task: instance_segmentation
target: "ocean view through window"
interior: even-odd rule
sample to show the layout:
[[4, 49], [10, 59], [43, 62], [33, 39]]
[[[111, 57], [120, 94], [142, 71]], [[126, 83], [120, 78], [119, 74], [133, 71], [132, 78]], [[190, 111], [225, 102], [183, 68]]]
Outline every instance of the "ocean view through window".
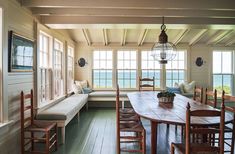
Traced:
[[218, 93], [221, 93], [223, 89], [224, 90], [226, 94], [232, 94], [233, 80], [233, 73], [232, 69], [233, 63], [233, 52], [231, 51], [213, 51], [213, 89], [217, 89]]
[[103, 51], [95, 50], [93, 53], [93, 88], [101, 88], [99, 89], [108, 88], [112, 88], [112, 76], [113, 60], [113, 55], [112, 51]]

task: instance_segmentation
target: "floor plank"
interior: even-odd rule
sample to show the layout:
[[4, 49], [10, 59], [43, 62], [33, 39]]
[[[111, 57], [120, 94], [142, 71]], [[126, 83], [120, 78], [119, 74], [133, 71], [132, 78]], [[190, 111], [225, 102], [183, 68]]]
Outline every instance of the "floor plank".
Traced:
[[[102, 109], [92, 108], [87, 111], [81, 111], [79, 119], [78, 120], [76, 116], [66, 127], [66, 142], [64, 145], [60, 145], [58, 151], [54, 152], [54, 154], [116, 154], [116, 132], [115, 109]], [[158, 154], [166, 154], [170, 153], [170, 142], [181, 142], [181, 128], [177, 126], [177, 132], [175, 126], [171, 125], [168, 130], [166, 124], [160, 124], [158, 130]], [[147, 154], [151, 153], [150, 152], [150, 123], [148, 120], [142, 119], [143, 124], [146, 130], [147, 136], [146, 140], [147, 146]], [[136, 146], [135, 144], [131, 146]]]

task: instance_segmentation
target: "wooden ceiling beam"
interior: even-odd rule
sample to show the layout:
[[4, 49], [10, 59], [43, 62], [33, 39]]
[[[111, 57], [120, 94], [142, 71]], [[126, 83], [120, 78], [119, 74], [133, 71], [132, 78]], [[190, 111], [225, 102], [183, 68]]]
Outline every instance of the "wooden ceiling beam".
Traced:
[[172, 43], [176, 45], [180, 42], [189, 31], [189, 29], [185, 29], [183, 30], [177, 35], [175, 39]]
[[214, 35], [214, 36], [209, 39], [206, 44], [208, 45], [213, 44], [215, 44], [220, 41], [220, 39], [224, 37], [229, 33], [230, 33], [230, 31], [226, 31], [218, 30]]
[[203, 29], [195, 35], [191, 40], [189, 43], [190, 47], [191, 46], [195, 44], [201, 39], [208, 30], [207, 29]]
[[91, 0], [39, 0], [22, 0], [22, 5], [28, 7], [51, 7], [72, 8], [127, 8], [127, 9], [131, 8], [136, 9], [142, 8], [151, 9], [149, 8], [156, 9], [162, 8], [167, 9], [183, 9], [204, 10], [235, 10], [235, 1], [233, 0], [223, 0], [225, 1], [218, 0], [214, 0], [213, 3], [209, 0], [190, 0], [192, 1], [185, 0], [181, 0], [176, 2], [175, 4], [175, 0], [166, 0], [162, 1], [158, 0], [127, 0], [129, 1], [123, 0], [95, 0], [97, 1]]
[[[43, 16], [42, 15], [41, 20], [43, 24], [158, 24], [162, 23], [162, 17], [102, 17], [82, 16]], [[188, 25], [216, 25], [235, 25], [235, 18], [228, 19], [226, 18], [193, 18], [173, 17], [167, 17], [169, 18], [165, 18], [165, 24], [169, 25], [170, 24], [175, 25], [179, 24]]]
[[108, 45], [108, 40], [107, 29], [102, 29], [103, 39], [105, 47], [106, 46]]
[[123, 29], [122, 31], [121, 44], [123, 47], [126, 43], [126, 41], [127, 29]]
[[227, 31], [226, 33], [223, 33], [225, 34], [221, 36], [214, 44], [217, 44], [223, 40], [227, 37], [228, 37], [234, 33], [234, 31], [232, 30]]
[[141, 31], [140, 34], [138, 41], [138, 46], [142, 46], [142, 44], [143, 44], [145, 39], [148, 32], [148, 29], [145, 29]]
[[192, 10], [188, 10], [168, 9], [115, 9], [107, 8], [103, 9], [97, 8], [67, 8], [32, 8], [32, 13], [35, 15], [42, 15], [47, 16], [51, 15], [64, 16], [114, 16], [125, 17], [123, 16], [130, 17], [163, 17], [161, 16], [168, 17], [194, 17], [221, 18], [235, 18], [235, 11], [231, 11], [211, 10], [202, 10], [198, 11]]
[[234, 44], [235, 44], [235, 39], [233, 38], [235, 37], [231, 38], [232, 39], [228, 41], [225, 45], [226, 46], [230, 46]]
[[88, 46], [91, 46], [92, 42], [91, 44], [91, 40], [88, 33], [88, 29], [82, 29], [82, 31]]

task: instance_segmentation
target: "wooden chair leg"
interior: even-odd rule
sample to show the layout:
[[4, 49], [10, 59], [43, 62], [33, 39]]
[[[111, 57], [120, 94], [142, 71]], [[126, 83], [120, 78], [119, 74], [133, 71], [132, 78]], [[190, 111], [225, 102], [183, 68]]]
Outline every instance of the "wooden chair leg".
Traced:
[[174, 144], [171, 144], [171, 154], [172, 154], [176, 153], [174, 152], [175, 148], [174, 150]]
[[34, 149], [34, 134], [35, 133], [31, 132], [31, 151], [34, 151], [35, 147]]
[[55, 151], [57, 151], [58, 147], [58, 129], [56, 124], [55, 129], [55, 135], [56, 133], [55, 138], [56, 141], [55, 146]]
[[235, 124], [233, 124], [233, 130], [232, 135], [231, 148], [231, 154], [234, 154], [234, 147], [235, 133]]
[[50, 138], [50, 134], [47, 130], [46, 135], [46, 149], [45, 149], [47, 154], [49, 154], [50, 150], [49, 148], [50, 146], [50, 140], [49, 142]]
[[146, 154], [146, 132], [147, 131], [143, 130], [142, 138], [143, 142], [142, 140], [142, 145], [143, 147], [142, 146], [143, 154]]

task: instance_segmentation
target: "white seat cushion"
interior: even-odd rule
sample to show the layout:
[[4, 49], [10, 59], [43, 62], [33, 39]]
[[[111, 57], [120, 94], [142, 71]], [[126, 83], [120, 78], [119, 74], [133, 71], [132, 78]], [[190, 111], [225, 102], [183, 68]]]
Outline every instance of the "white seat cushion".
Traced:
[[79, 112], [80, 109], [87, 103], [88, 99], [88, 94], [76, 94], [67, 98], [55, 105], [37, 114], [36, 119], [43, 120], [65, 120], [69, 118]]

